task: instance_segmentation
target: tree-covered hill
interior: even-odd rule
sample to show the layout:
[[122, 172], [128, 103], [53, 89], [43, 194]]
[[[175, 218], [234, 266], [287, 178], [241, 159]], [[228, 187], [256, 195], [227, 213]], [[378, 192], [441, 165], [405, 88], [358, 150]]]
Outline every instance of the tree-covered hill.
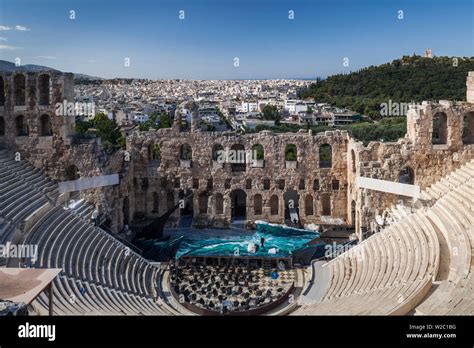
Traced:
[[420, 102], [424, 100], [465, 100], [466, 94], [466, 78], [469, 71], [474, 71], [474, 57], [468, 58], [441, 57], [427, 58], [415, 56], [405, 56], [392, 62], [377, 66], [370, 66], [359, 71], [346, 74], [333, 75], [324, 80], [319, 81], [300, 93], [301, 98], [313, 97], [318, 102], [326, 102], [339, 107], [345, 107], [376, 119], [380, 117], [380, 103], [388, 103], [390, 98], [393, 102]]

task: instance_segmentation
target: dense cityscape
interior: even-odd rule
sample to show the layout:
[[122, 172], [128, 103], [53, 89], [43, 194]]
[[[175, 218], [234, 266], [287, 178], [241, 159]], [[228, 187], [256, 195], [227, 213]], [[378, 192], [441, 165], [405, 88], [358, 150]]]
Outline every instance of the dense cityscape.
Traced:
[[[96, 81], [76, 84], [75, 88], [76, 102], [94, 104], [96, 113], [104, 113], [129, 131], [131, 125], [139, 125], [149, 121], [151, 116], [156, 113], [165, 113], [174, 118], [176, 109], [183, 122], [191, 123], [191, 111], [188, 103], [196, 103], [203, 130], [253, 130], [259, 125], [273, 125], [278, 122], [303, 126], [308, 125], [317, 125], [336, 126], [349, 124], [360, 120], [360, 114], [312, 100], [298, 100], [298, 91], [306, 88], [315, 81], [301, 80], [210, 80], [198, 81], [176, 80], [165, 80], [159, 81], [114, 79], [116, 80]], [[154, 126], [159, 126], [159, 118]], [[96, 115], [88, 115], [88, 119]]]

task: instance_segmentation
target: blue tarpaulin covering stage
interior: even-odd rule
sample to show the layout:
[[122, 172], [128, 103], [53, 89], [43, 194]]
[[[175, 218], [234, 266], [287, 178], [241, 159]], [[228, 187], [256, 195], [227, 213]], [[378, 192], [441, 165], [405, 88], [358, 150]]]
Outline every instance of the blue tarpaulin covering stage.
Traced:
[[[176, 254], [176, 259], [185, 256], [210, 256], [208, 257], [229, 256], [246, 257], [250, 256], [259, 257], [268, 257], [283, 258], [290, 257], [294, 251], [303, 249], [307, 247], [308, 243], [319, 237], [319, 232], [308, 230], [289, 227], [284, 225], [272, 224], [262, 221], [256, 221], [257, 228], [255, 233], [250, 236], [235, 237], [231, 240], [225, 240], [216, 238], [200, 240], [192, 240], [184, 237]], [[264, 248], [261, 247], [261, 238], [265, 238]], [[258, 250], [254, 250], [256, 245], [258, 245]]]

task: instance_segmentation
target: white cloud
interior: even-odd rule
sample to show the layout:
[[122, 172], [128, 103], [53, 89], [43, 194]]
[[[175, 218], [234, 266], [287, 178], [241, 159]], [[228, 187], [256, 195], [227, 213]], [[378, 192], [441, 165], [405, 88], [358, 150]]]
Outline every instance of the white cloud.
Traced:
[[16, 25], [15, 28], [17, 31], [29, 31], [30, 29], [24, 26], [18, 25]]
[[89, 60], [86, 62], [91, 63], [96, 63], [96, 60]]
[[11, 30], [11, 27], [6, 26], [2, 25], [0, 25], [0, 31], [6, 31]]
[[0, 43], [0, 50], [14, 50], [18, 48], [18, 47], [9, 46], [7, 45], [1, 45]]
[[4, 42], [8, 41], [8, 39], [4, 37], [0, 37], [0, 41], [4, 41]]
[[56, 57], [52, 56], [37, 56], [33, 58], [46, 59], [57, 59]]

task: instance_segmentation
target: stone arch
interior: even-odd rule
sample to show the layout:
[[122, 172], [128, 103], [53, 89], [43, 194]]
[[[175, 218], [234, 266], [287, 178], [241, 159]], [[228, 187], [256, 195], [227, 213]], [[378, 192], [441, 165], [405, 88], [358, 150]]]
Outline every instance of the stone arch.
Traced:
[[262, 195], [260, 194], [256, 194], [254, 197], [254, 215], [260, 215], [262, 214], [262, 210], [263, 202]]
[[50, 76], [47, 74], [41, 74], [38, 79], [39, 103], [39, 105], [49, 105], [50, 103]]
[[407, 184], [414, 185], [415, 181], [415, 175], [414, 171], [411, 167], [407, 166], [400, 171], [399, 176], [399, 182], [402, 183]]
[[265, 154], [264, 148], [263, 145], [259, 144], [254, 144], [252, 147], [252, 159], [257, 160], [264, 160]]
[[331, 216], [331, 198], [329, 194], [326, 193], [321, 195], [322, 207], [322, 215], [325, 216]]
[[38, 135], [41, 136], [52, 136], [52, 125], [50, 116], [48, 114], [44, 114], [40, 116], [39, 120], [39, 124]]
[[330, 144], [324, 143], [326, 144], [322, 144], [319, 148], [319, 167], [322, 168], [331, 168], [332, 166], [332, 147]]
[[273, 215], [278, 215], [279, 213], [279, 199], [277, 195], [272, 195], [270, 198], [270, 214]]
[[26, 105], [26, 80], [25, 75], [21, 74], [16, 74], [14, 77], [14, 95], [15, 105], [18, 106], [22, 106]]
[[5, 102], [5, 89], [4, 80], [2, 76], [0, 76], [0, 106], [4, 106]]
[[225, 159], [224, 156], [224, 147], [220, 144], [214, 144], [212, 150], [212, 160], [215, 161], [220, 161], [223, 163]]
[[232, 219], [236, 219], [237, 218], [241, 219], [245, 219], [246, 215], [247, 195], [244, 190], [240, 189], [237, 189], [232, 191], [230, 195], [231, 201], [231, 213]]
[[351, 156], [352, 168], [352, 172], [355, 173], [356, 173], [356, 157], [355, 152], [352, 148], [351, 152]]
[[77, 167], [78, 166], [76, 166], [72, 164], [67, 167], [66, 167], [64, 175], [66, 181], [71, 181], [76, 180], [80, 178], [80, 173]]
[[235, 144], [231, 146], [231, 153], [229, 154], [230, 158], [229, 157], [231, 164], [232, 172], [241, 172], [246, 170], [246, 155], [245, 148], [243, 144]]
[[[285, 219], [294, 223], [299, 223], [299, 197], [298, 192], [292, 189], [288, 189], [283, 195], [285, 204]], [[296, 213], [298, 217], [296, 222], [294, 220], [294, 214]]]
[[192, 159], [192, 149], [190, 145], [186, 143], [184, 144], [182, 144], [180, 148], [180, 159], [186, 161], [191, 161]]
[[463, 120], [463, 136], [462, 136], [464, 145], [465, 144], [474, 144], [474, 111], [470, 111], [465, 114]]
[[447, 144], [447, 136], [448, 132], [447, 121], [447, 117], [446, 113], [442, 112], [436, 112], [433, 117], [432, 124], [432, 144], [436, 145], [439, 144]]
[[309, 194], [305, 196], [305, 214], [306, 216], [310, 216], [314, 215], [314, 205], [313, 196]]
[[297, 161], [297, 146], [294, 144], [287, 144], [285, 147], [285, 161]]
[[173, 191], [167, 191], [167, 210], [170, 210], [174, 208], [175, 204], [175, 199]]
[[161, 149], [159, 144], [150, 144], [148, 147], [148, 155], [149, 161], [157, 161], [161, 160]]
[[207, 214], [208, 210], [208, 194], [205, 192], [201, 192], [198, 197], [198, 202], [199, 214]]
[[159, 195], [156, 191], [152, 193], [153, 204], [153, 208], [152, 213], [154, 214], [158, 214], [159, 212]]
[[127, 195], [123, 200], [122, 205], [123, 221], [123, 225], [129, 225], [130, 221], [130, 208], [129, 199]]
[[0, 116], [0, 136], [4, 136], [5, 134], [5, 121], [4, 117]]
[[184, 202], [184, 207], [181, 211], [181, 215], [193, 215], [194, 213], [194, 202], [192, 196], [193, 192], [189, 189], [184, 189], [186, 190], [180, 190], [178, 195], [180, 200], [186, 198], [184, 197], [188, 197]]
[[215, 213], [218, 214], [223, 214], [224, 212], [224, 202], [223, 195], [220, 193], [216, 193], [215, 198]]
[[15, 118], [16, 136], [28, 136], [29, 134], [29, 129], [25, 116], [21, 115], [19, 115]]

